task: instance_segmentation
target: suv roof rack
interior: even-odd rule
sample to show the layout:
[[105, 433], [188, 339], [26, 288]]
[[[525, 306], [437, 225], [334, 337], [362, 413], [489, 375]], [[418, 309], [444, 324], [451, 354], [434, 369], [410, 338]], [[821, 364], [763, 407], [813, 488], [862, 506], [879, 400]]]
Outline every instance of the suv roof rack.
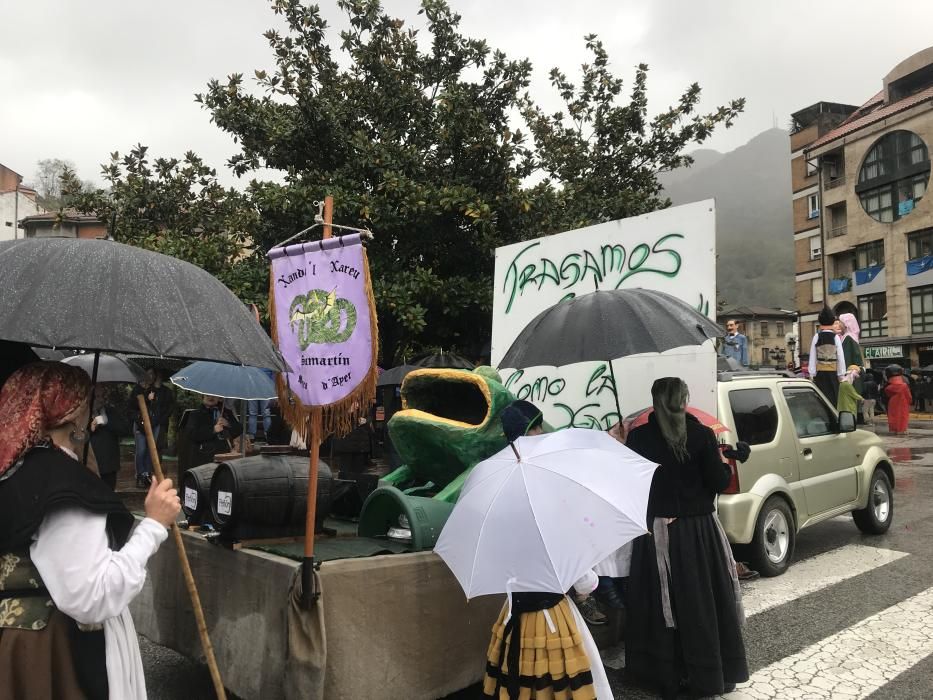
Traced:
[[772, 377], [791, 378], [800, 378], [793, 374], [787, 371], [776, 370], [770, 371], [766, 371], [745, 370], [743, 371], [721, 371], [717, 372], [717, 377], [718, 381], [723, 382], [746, 379], [751, 379]]

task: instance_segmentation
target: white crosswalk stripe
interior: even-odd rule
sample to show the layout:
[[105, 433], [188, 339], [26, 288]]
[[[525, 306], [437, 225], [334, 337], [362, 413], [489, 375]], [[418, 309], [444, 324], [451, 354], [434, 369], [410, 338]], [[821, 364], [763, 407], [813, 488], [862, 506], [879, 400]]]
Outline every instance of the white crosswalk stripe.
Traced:
[[918, 594], [775, 663], [754, 673], [749, 682], [724, 697], [730, 700], [810, 699], [857, 700], [867, 697], [910, 668], [933, 652], [933, 587]]
[[750, 617], [793, 600], [818, 591], [897, 560], [907, 555], [906, 553], [856, 544], [851, 544], [792, 565], [784, 575], [772, 578], [762, 578], [743, 586], [743, 599], [746, 615]]
[[[753, 673], [750, 681], [724, 697], [728, 700], [768, 700], [782, 698], [857, 700], [868, 696], [917, 663], [933, 653], [933, 587], [917, 595], [846, 628], [800, 651]], [[909, 556], [903, 552], [857, 544], [849, 544], [817, 556], [797, 562], [781, 577], [763, 578], [743, 585], [744, 607], [749, 618], [875, 570]], [[603, 661], [608, 670], [621, 671], [624, 667], [624, 648], [618, 647], [603, 651]]]

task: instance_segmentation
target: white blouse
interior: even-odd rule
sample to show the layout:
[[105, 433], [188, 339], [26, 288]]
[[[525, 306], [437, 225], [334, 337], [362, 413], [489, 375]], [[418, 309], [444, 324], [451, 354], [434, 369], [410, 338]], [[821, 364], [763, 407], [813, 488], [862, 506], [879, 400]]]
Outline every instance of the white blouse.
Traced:
[[146, 700], [146, 691], [138, 640], [128, 606], [145, 584], [147, 561], [168, 536], [166, 528], [153, 519], [146, 518], [137, 525], [123, 548], [116, 552], [110, 548], [106, 531], [106, 516], [92, 513], [80, 508], [63, 508], [47, 515], [42, 522], [31, 545], [31, 557], [57, 608], [81, 624], [103, 624], [110, 700]]

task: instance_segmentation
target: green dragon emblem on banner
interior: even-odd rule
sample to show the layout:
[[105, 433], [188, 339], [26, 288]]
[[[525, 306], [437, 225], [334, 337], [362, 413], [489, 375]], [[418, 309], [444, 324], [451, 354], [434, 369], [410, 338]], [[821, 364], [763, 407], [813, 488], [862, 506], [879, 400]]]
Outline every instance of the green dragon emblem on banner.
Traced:
[[310, 344], [336, 344], [344, 342], [352, 336], [357, 322], [357, 310], [349, 300], [337, 297], [336, 289], [329, 292], [322, 289], [314, 289], [303, 295], [296, 296], [292, 301], [289, 308], [289, 322], [292, 332], [296, 334], [300, 348], [305, 351]]

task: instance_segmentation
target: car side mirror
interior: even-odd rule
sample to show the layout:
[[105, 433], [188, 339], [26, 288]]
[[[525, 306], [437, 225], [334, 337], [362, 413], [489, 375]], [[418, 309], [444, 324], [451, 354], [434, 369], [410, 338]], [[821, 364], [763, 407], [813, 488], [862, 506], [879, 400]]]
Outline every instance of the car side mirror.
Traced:
[[844, 411], [839, 414], [838, 431], [840, 433], [848, 433], [856, 431], [856, 419], [853, 413]]

